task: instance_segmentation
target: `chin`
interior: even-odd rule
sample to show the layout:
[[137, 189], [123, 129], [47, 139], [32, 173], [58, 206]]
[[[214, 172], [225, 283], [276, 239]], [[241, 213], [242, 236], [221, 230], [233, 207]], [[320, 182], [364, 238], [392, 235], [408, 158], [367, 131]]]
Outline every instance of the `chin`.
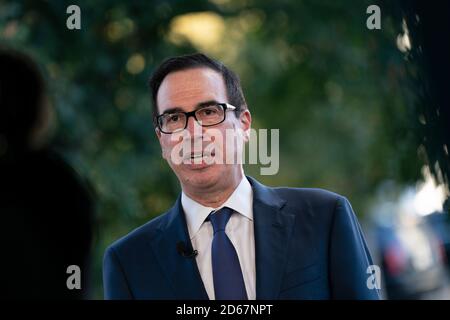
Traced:
[[223, 177], [224, 174], [220, 172], [219, 168], [215, 165], [201, 169], [193, 170], [188, 169], [186, 170], [182, 170], [179, 175], [180, 180], [186, 184], [198, 188], [207, 188], [218, 184]]

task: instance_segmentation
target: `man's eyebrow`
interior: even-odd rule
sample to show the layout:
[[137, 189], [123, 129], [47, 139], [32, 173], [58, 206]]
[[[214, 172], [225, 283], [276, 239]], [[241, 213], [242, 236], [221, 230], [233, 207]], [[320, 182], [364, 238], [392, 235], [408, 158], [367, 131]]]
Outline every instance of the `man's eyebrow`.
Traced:
[[[210, 100], [202, 102], [201, 102], [197, 104], [194, 110], [194, 111], [200, 108], [204, 107], [218, 104], [219, 102], [215, 100]], [[180, 112], [186, 112], [180, 107], [175, 107], [167, 109], [162, 113], [165, 114]]]
[[219, 102], [215, 100], [209, 100], [207, 101], [206, 101], [198, 103], [196, 109], [203, 107], [215, 105], [217, 105]]
[[184, 110], [180, 107], [175, 107], [167, 109], [161, 114], [166, 114], [178, 112], [184, 112]]

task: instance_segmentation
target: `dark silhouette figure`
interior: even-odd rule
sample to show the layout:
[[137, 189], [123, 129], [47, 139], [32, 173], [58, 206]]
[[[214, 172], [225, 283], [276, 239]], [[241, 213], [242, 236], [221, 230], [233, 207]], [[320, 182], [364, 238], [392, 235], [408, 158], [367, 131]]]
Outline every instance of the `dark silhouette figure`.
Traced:
[[[89, 258], [92, 235], [92, 220], [94, 208], [92, 194], [73, 169], [45, 143], [45, 133], [49, 123], [49, 105], [46, 101], [45, 84], [37, 66], [26, 56], [15, 51], [0, 48], [0, 239], [0, 278], [2, 298], [23, 299], [73, 299], [86, 298], [88, 291], [87, 285]], [[67, 274], [67, 268], [71, 265], [77, 265], [81, 270], [81, 289], [68, 289], [67, 280], [74, 272]], [[70, 284], [76, 285], [76, 278], [70, 278]]]

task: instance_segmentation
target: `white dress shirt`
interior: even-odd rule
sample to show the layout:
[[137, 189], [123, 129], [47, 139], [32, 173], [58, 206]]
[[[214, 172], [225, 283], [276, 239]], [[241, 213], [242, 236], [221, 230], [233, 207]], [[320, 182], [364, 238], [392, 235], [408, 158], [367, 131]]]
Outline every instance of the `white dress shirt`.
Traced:
[[211, 249], [213, 234], [213, 228], [210, 222], [204, 222], [212, 210], [218, 210], [223, 207], [229, 207], [235, 211], [226, 226], [226, 233], [236, 250], [239, 259], [247, 294], [249, 300], [256, 300], [256, 283], [254, 234], [253, 215], [253, 191], [249, 182], [245, 176], [229, 198], [225, 202], [221, 207], [217, 208], [206, 207], [190, 198], [183, 191], [181, 199], [182, 206], [185, 213], [190, 238], [194, 249], [198, 251], [196, 259], [197, 265], [203, 282], [208, 295], [211, 300], [215, 299], [214, 287], [212, 270]]

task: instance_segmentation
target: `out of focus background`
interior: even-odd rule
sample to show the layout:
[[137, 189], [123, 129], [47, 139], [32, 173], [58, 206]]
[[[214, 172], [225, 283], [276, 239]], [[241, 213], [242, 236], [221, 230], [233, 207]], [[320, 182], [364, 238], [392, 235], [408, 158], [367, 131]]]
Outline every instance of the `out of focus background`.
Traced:
[[[277, 175], [261, 176], [259, 165], [246, 165], [246, 172], [268, 185], [325, 188], [346, 196], [351, 202], [363, 226], [376, 263], [382, 268], [384, 297], [390, 299], [450, 299], [448, 286], [450, 246], [449, 201], [449, 104], [447, 99], [449, 67], [449, 4], [427, 4], [423, 1], [282, 0], [278, 1], [237, 0], [129, 1], [118, 0], [78, 1], [0, 1], [0, 45], [19, 50], [31, 56], [39, 66], [47, 85], [48, 103], [51, 107], [49, 144], [89, 185], [95, 195], [95, 217], [89, 276], [89, 298], [103, 298], [101, 268], [104, 249], [115, 240], [168, 209], [179, 192], [178, 181], [161, 157], [159, 145], [152, 126], [150, 97], [147, 81], [152, 71], [166, 57], [200, 51], [223, 61], [240, 76], [255, 128], [280, 129], [280, 169]], [[66, 26], [67, 6], [77, 4], [81, 11], [81, 30], [69, 30]], [[366, 23], [371, 14], [365, 11], [374, 4], [380, 7], [380, 29], [369, 30]], [[70, 224], [72, 217], [61, 211], [61, 224]], [[61, 250], [71, 250], [60, 243]]]

